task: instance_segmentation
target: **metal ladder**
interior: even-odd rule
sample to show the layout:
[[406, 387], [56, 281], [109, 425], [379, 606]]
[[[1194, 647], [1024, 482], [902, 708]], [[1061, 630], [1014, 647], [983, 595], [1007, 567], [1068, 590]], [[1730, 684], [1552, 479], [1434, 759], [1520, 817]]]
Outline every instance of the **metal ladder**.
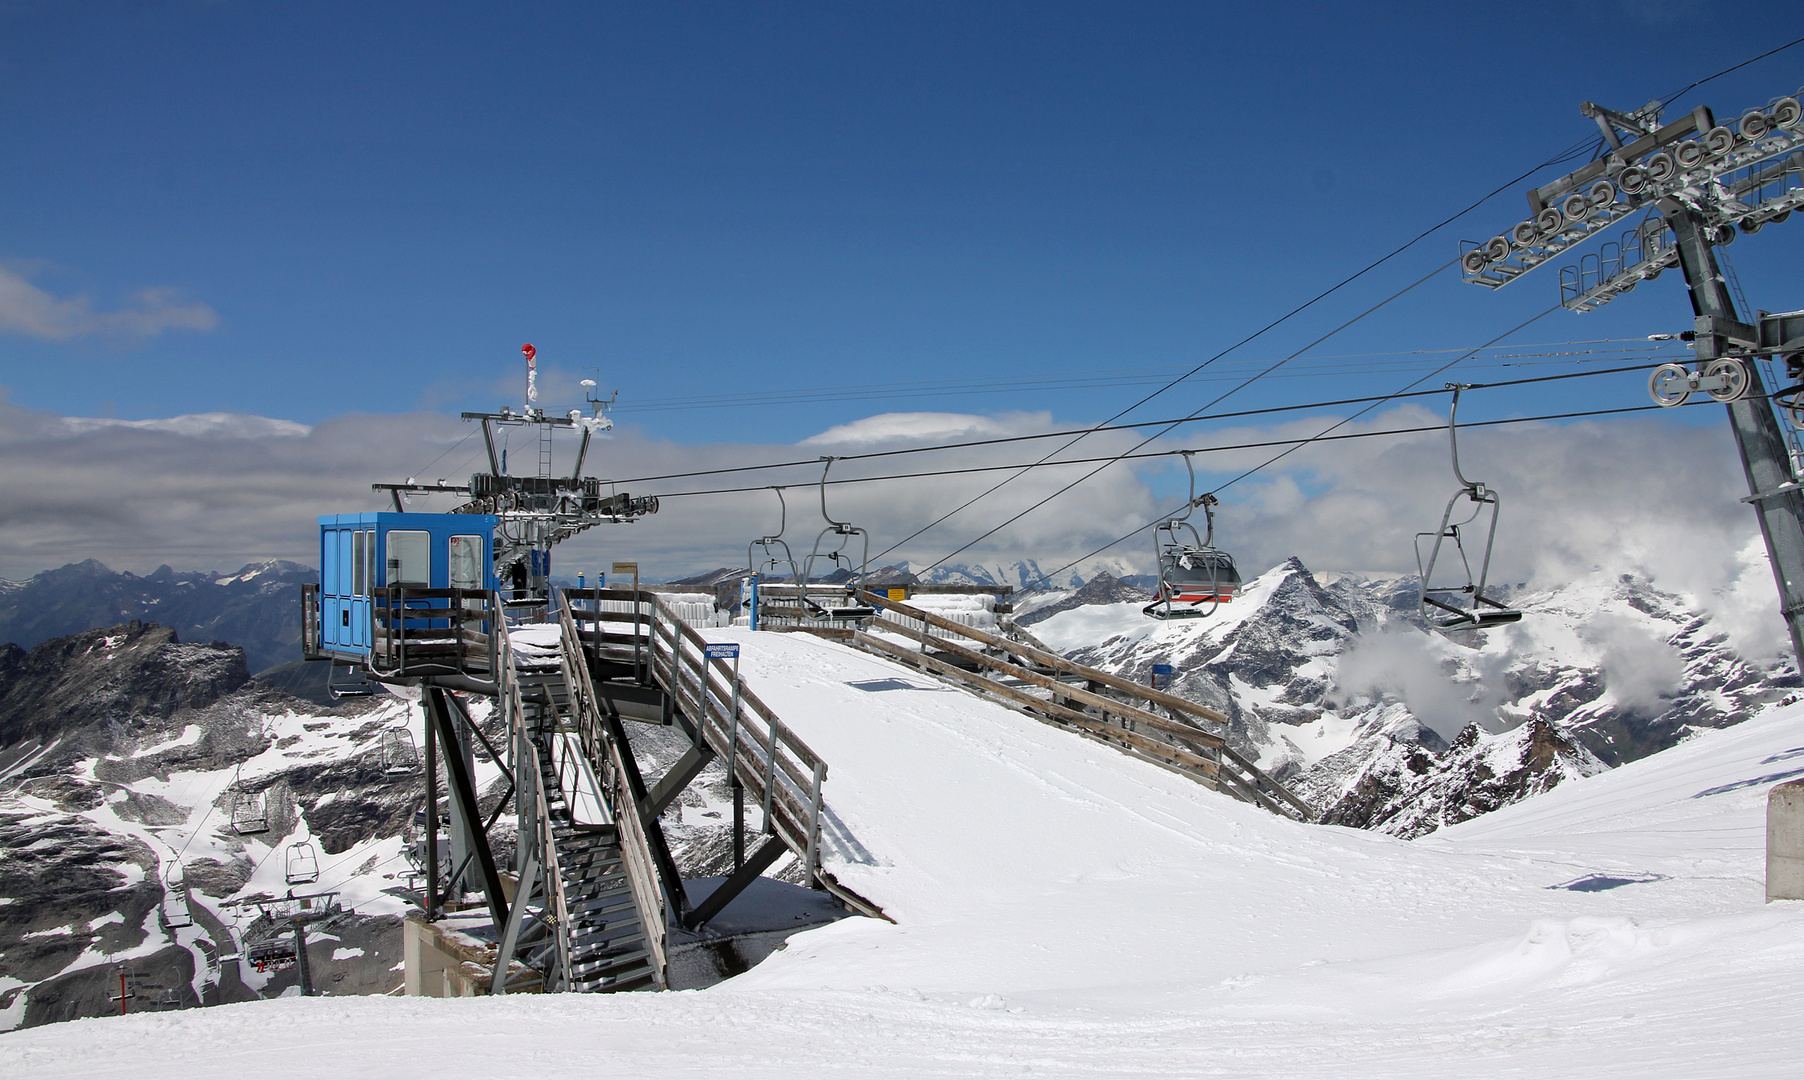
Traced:
[[660, 981], [646, 944], [646, 930], [639, 918], [623, 862], [618, 828], [580, 829], [575, 826], [558, 781], [549, 744], [542, 735], [538, 743], [541, 780], [546, 794], [568, 921], [569, 954], [566, 989], [576, 992], [606, 992], [656, 987]]

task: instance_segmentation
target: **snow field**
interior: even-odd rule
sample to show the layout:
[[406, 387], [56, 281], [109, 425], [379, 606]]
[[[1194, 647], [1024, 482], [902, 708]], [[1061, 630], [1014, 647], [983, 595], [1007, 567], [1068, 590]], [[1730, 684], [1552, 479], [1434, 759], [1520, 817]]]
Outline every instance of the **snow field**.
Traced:
[[1796, 1075], [1804, 903], [1762, 904], [1764, 796], [1774, 781], [1804, 772], [1804, 707], [1787, 707], [1415, 842], [1290, 822], [886, 662], [811, 637], [715, 629], [707, 637], [745, 642], [742, 670], [761, 697], [829, 763], [830, 870], [898, 920], [849, 919], [802, 935], [751, 972], [706, 991], [609, 997], [292, 1000], [45, 1026], [0, 1038], [0, 1075], [25, 1077], [402, 1076], [480, 1067], [499, 1077], [573, 1071], [595, 1076], [1096, 1076], [1393, 1077], [1416, 1076], [1756, 1077]]

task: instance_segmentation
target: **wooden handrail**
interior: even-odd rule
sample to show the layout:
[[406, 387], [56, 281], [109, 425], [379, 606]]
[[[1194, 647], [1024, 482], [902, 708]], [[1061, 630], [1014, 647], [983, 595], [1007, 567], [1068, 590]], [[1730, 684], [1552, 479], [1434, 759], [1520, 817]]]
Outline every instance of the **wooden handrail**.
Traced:
[[1214, 722], [1226, 724], [1230, 718], [1194, 701], [1166, 693], [1122, 677], [1078, 664], [1058, 655], [946, 619], [933, 613], [882, 597], [868, 591], [862, 595], [872, 604], [979, 641], [985, 644], [1072, 674], [1076, 674], [1168, 708]]
[[[921, 622], [922, 629], [885, 622], [882, 627], [921, 641], [923, 648], [933, 647], [969, 661], [1049, 689], [1055, 693], [1205, 747], [1232, 769], [1222, 769], [1219, 773], [1248, 799], [1283, 815], [1310, 820], [1316, 811], [1212, 733], [1056, 680], [1021, 665], [1010, 663], [925, 632], [929, 625], [1002, 651], [1122, 692], [1146, 702], [1164, 705], [1173, 712], [1226, 724], [1226, 717], [1204, 706], [1074, 662], [1051, 653], [946, 619], [933, 613], [866, 591], [861, 596], [875, 606]], [[1119, 738], [1120, 729], [1110, 727], [1109, 738]], [[870, 635], [859, 632], [851, 638], [856, 642]]]

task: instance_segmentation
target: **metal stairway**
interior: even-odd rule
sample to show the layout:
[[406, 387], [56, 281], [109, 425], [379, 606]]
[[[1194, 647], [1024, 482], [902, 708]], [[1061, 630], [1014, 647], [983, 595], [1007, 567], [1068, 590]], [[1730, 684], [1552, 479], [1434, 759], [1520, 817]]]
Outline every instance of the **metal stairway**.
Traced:
[[499, 704], [507, 713], [522, 781], [517, 804], [521, 822], [520, 875], [511, 923], [502, 936], [491, 992], [507, 992], [505, 971], [516, 959], [543, 974], [545, 989], [568, 992], [608, 992], [666, 987], [665, 945], [668, 932], [664, 896], [656, 875], [635, 871], [653, 860], [632, 792], [614, 765], [629, 750], [591, 721], [593, 692], [587, 671], [564, 662], [553, 668], [541, 662], [522, 668], [502, 635]]
[[623, 862], [618, 828], [577, 828], [561, 789], [549, 745], [539, 742], [541, 780], [546, 794], [564, 899], [569, 947], [567, 990], [578, 992], [598, 992], [653, 988], [658, 983]]

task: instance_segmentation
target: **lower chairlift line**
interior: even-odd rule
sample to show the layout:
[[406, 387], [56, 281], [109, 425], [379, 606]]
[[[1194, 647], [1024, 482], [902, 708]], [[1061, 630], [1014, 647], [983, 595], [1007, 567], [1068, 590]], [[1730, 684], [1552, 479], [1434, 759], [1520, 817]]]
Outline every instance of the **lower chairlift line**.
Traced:
[[[1415, 542], [1420, 584], [1419, 612], [1432, 628], [1444, 632], [1481, 629], [1520, 621], [1523, 613], [1484, 594], [1495, 538], [1500, 500], [1498, 493], [1482, 483], [1467, 480], [1461, 472], [1458, 455], [1456, 421], [1459, 393], [1470, 386], [1450, 382], [1446, 387], [1454, 392], [1448, 427], [1454, 473], [1461, 486], [1449, 500], [1437, 531], [1418, 533]], [[1473, 575], [1461, 530], [1488, 514], [1489, 522], [1483, 526], [1483, 552], [1477, 576]], [[1471, 514], [1461, 522], [1451, 520], [1462, 498], [1472, 504]], [[1452, 560], [1445, 557], [1450, 550], [1458, 559], [1458, 571], [1449, 576]], [[1431, 538], [1433, 542], [1424, 559], [1423, 540]]]

